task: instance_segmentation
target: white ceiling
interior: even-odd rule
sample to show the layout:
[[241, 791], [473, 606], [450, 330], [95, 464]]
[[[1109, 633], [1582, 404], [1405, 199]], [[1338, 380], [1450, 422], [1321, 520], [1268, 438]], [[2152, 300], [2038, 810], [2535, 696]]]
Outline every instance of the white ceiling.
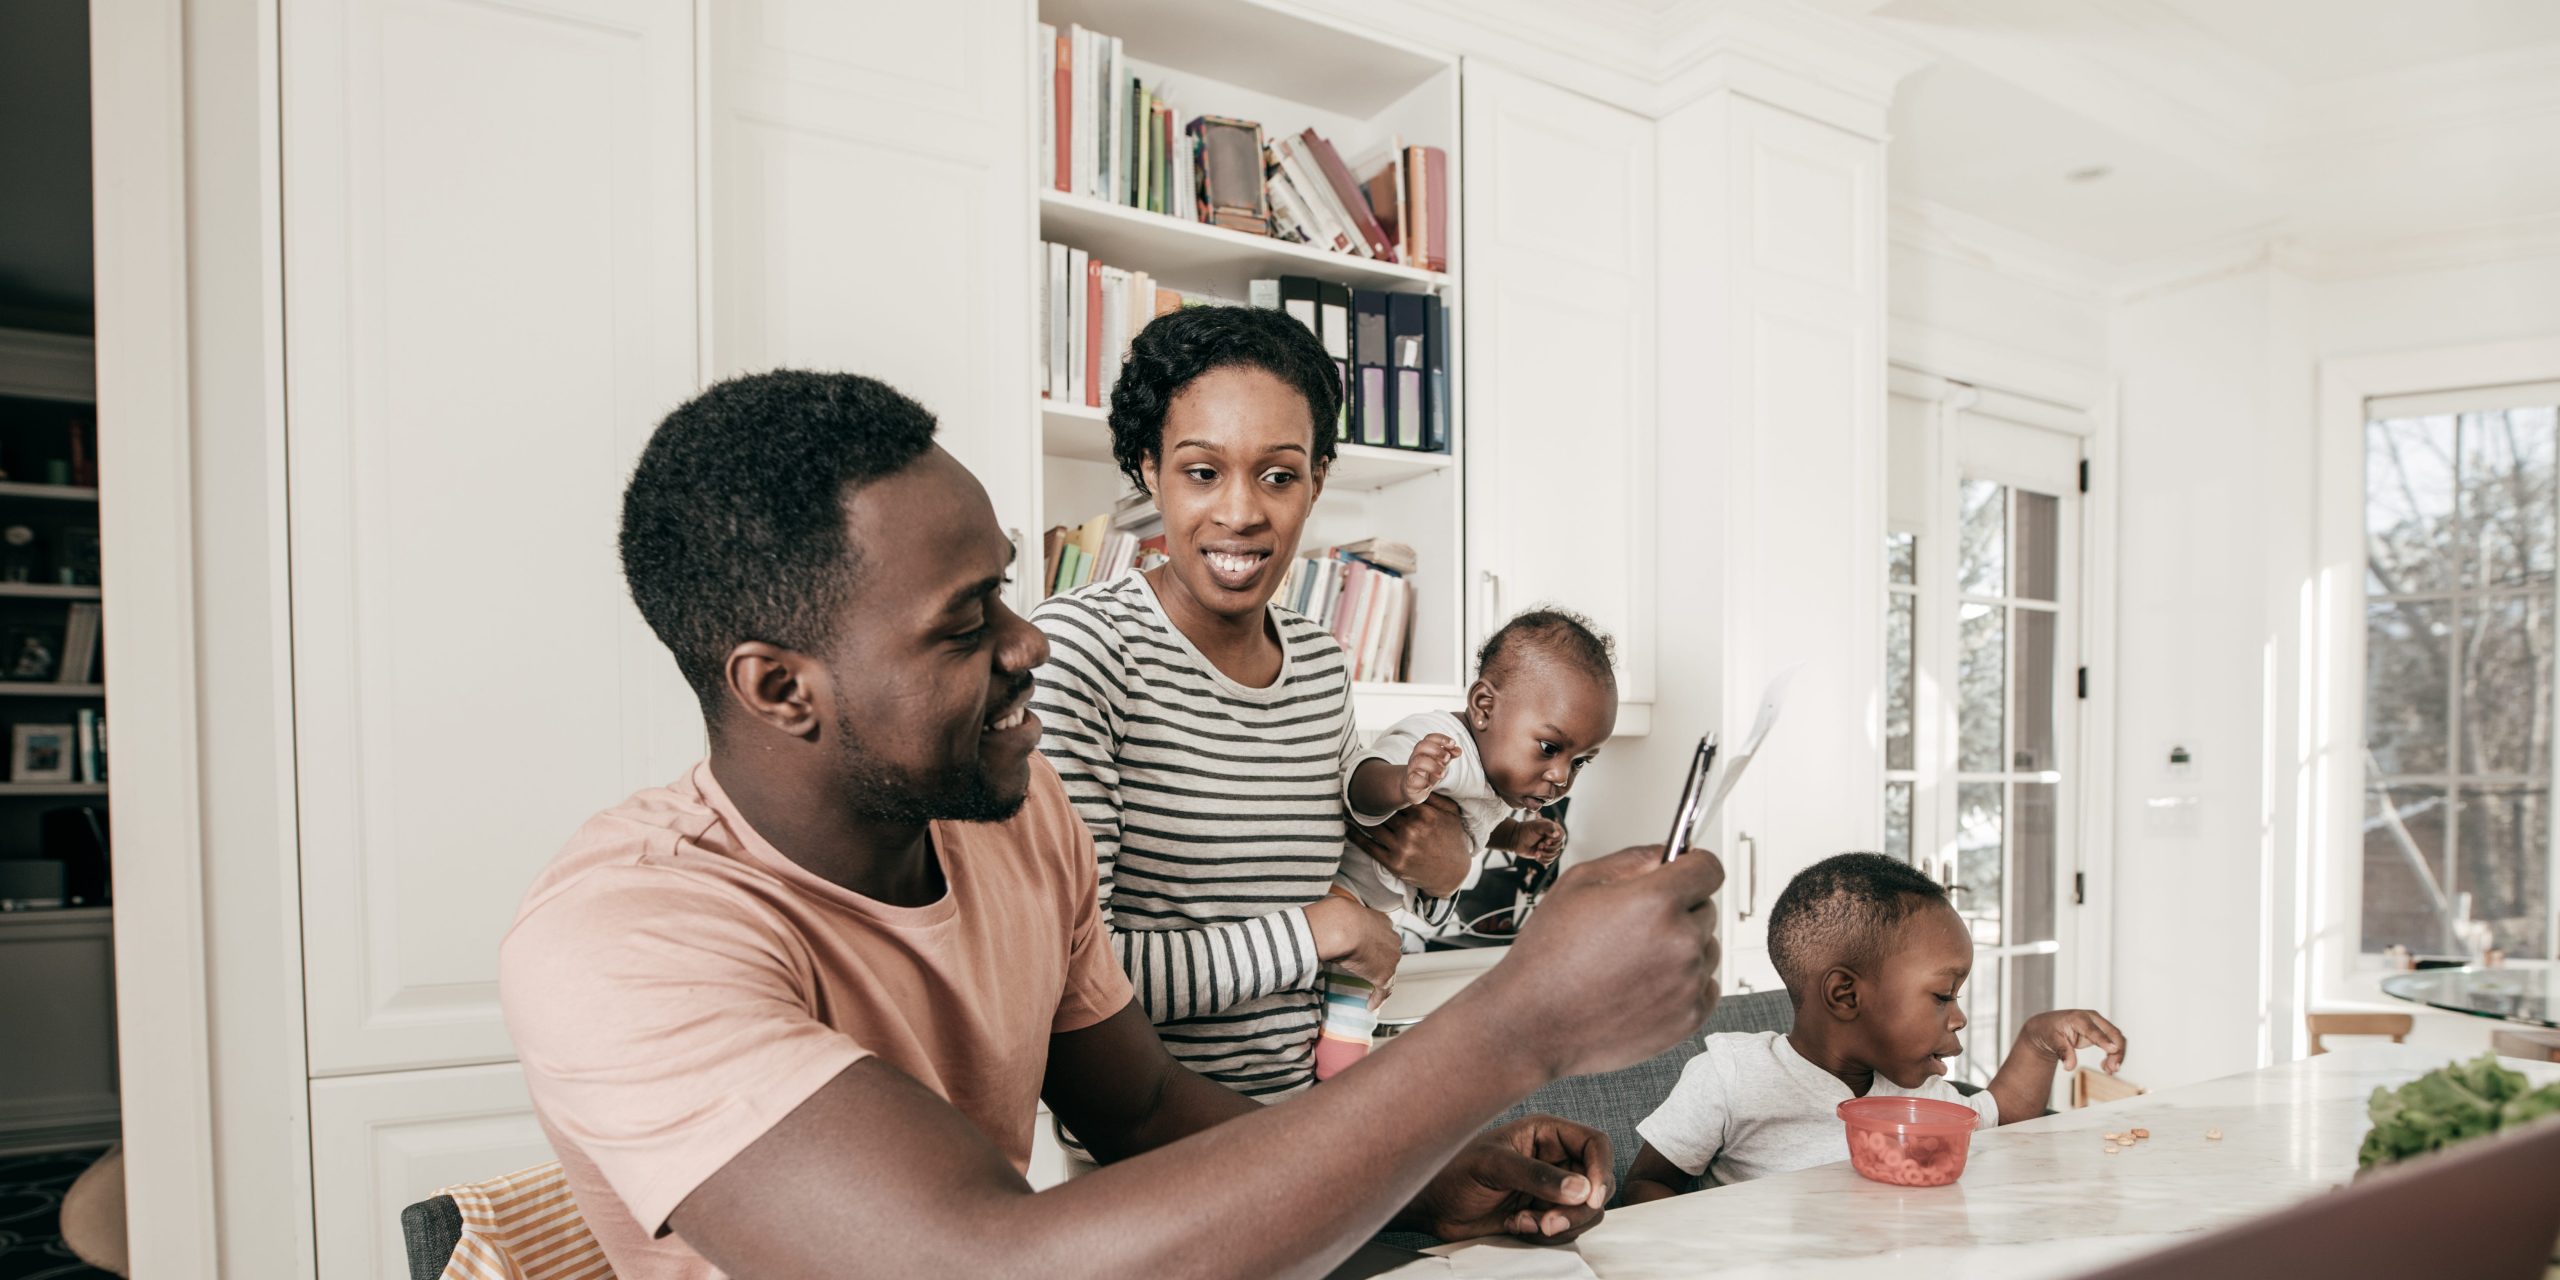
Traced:
[[2205, 34], [2299, 85], [2366, 76], [2431, 62], [2503, 51], [2522, 45], [2560, 42], [2560, 4], [2549, 0], [2163, 0], [2161, 5]]
[[[2335, 263], [2446, 234], [2560, 236], [2560, 0], [1811, 0], [1925, 49], [1937, 60], [1903, 82], [1893, 110], [1892, 179], [1897, 198], [1939, 205], [2016, 229], [2111, 268], [2142, 265], [2257, 236]], [[2072, 182], [2067, 174], [2098, 167], [2109, 171], [2098, 181]]]

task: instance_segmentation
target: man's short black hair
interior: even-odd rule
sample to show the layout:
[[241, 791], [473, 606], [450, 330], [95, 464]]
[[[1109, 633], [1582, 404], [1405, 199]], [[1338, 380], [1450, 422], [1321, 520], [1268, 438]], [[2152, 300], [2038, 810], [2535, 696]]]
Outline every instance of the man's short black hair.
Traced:
[[1111, 396], [1109, 422], [1115, 464], [1134, 484], [1144, 488], [1143, 463], [1148, 456], [1161, 457], [1165, 421], [1173, 400], [1196, 379], [1218, 369], [1238, 367], [1260, 369], [1296, 389], [1306, 400], [1312, 420], [1310, 467], [1329, 464], [1336, 454], [1336, 427], [1343, 397], [1339, 369], [1307, 327], [1281, 311], [1249, 307], [1206, 305], [1182, 308], [1153, 319], [1134, 339]]
[[1930, 904], [1949, 902], [1944, 888], [1910, 864], [1873, 852], [1849, 852], [1830, 857], [1798, 873], [1781, 893], [1768, 916], [1767, 937], [1772, 960], [1797, 1009], [1802, 1009], [1820, 976], [1834, 966], [1872, 975], [1899, 924]]
[[1523, 663], [1534, 659], [1561, 663], [1590, 677], [1603, 687], [1615, 690], [1614, 642], [1585, 616], [1566, 610], [1544, 607], [1516, 615], [1489, 637], [1478, 653], [1477, 676], [1501, 688], [1506, 678]]
[[719, 715], [727, 656], [740, 642], [759, 641], [806, 653], [826, 648], [854, 578], [860, 549], [848, 543], [846, 500], [853, 488], [904, 469], [933, 447], [936, 420], [924, 407], [884, 383], [860, 375], [783, 370], [734, 378], [712, 386], [665, 417], [644, 450], [625, 492], [620, 547], [627, 584], [640, 613], [671, 652], [711, 720]]

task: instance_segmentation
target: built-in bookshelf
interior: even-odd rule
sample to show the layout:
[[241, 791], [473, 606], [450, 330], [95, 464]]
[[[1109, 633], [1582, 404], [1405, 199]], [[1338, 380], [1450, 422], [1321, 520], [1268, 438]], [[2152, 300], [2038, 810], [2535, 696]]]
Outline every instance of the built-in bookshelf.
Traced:
[[105, 899], [107, 757], [96, 416], [86, 340], [0, 330], [0, 727], [0, 860], [60, 864], [66, 907], [95, 908]]
[[[1406, 683], [1357, 685], [1360, 720], [1374, 728], [1420, 706], [1447, 706], [1463, 686], [1465, 638], [1463, 340], [1461, 318], [1462, 241], [1455, 212], [1461, 172], [1458, 68], [1454, 59], [1244, 0], [1042, 0], [1037, 21], [1064, 32], [1077, 25], [1120, 39], [1128, 73], [1181, 114], [1171, 123], [1178, 143], [1189, 117], [1213, 116], [1259, 123], [1266, 140], [1314, 130], [1361, 170], [1408, 147], [1438, 148], [1446, 157], [1444, 269], [1434, 270], [1150, 211], [1042, 182], [1042, 155], [1031, 153], [1039, 244], [1026, 247], [1037, 301], [1049, 276], [1047, 244], [1066, 245], [1191, 299], [1250, 304], [1254, 281], [1301, 276], [1355, 290], [1430, 295], [1445, 318], [1447, 441], [1440, 451], [1344, 443], [1302, 540], [1301, 553], [1377, 538], [1410, 545], [1415, 555]], [[1076, 401], [1042, 398], [1029, 411], [1041, 458], [1039, 527], [1071, 526], [1117, 507], [1129, 488], [1111, 461], [1106, 410]], [[1029, 34], [1035, 78], [1048, 72], [1037, 25]], [[1045, 131], [1035, 119], [1032, 147], [1046, 145]], [[1035, 118], [1045, 96], [1035, 84]]]

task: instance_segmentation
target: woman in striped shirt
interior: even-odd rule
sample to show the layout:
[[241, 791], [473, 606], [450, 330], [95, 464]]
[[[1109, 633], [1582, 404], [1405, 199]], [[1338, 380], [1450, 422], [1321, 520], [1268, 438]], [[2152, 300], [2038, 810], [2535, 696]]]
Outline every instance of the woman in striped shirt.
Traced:
[[1385, 827], [1345, 829], [1340, 779], [1355, 744], [1347, 662], [1326, 630], [1272, 604], [1333, 455], [1340, 393], [1336, 367], [1306, 328], [1279, 311], [1203, 306], [1158, 317], [1136, 337], [1113, 393], [1110, 424], [1118, 466], [1154, 496], [1165, 521], [1167, 564], [1049, 599], [1032, 616], [1052, 642], [1034, 704], [1045, 726], [1043, 745], [1095, 838], [1104, 915], [1117, 953], [1169, 1049], [1194, 1070], [1251, 1096], [1274, 1097], [1309, 1083], [1320, 1010], [1315, 979], [1332, 963], [1382, 984], [1392, 979], [1399, 943], [1385, 916], [1327, 890], [1347, 834], [1424, 892], [1449, 894], [1470, 865], [1454, 806], [1416, 806]]

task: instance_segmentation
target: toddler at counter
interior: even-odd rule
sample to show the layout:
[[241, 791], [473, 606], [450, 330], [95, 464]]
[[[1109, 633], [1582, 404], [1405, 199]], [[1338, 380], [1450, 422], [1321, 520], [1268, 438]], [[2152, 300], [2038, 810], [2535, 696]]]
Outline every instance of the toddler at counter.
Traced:
[[[1566, 838], [1561, 824], [1537, 814], [1563, 797], [1613, 731], [1618, 700], [1611, 642], [1586, 619], [1563, 610], [1541, 609], [1515, 616], [1490, 638], [1479, 653], [1477, 676], [1459, 712], [1423, 712], [1401, 719], [1353, 761], [1345, 776], [1344, 798], [1353, 822], [1372, 827], [1439, 792], [1458, 803], [1476, 867], [1461, 889], [1473, 886], [1488, 848], [1505, 849], [1546, 863], [1561, 855]], [[1326, 971], [1324, 1015], [1315, 1052], [1315, 1076], [1326, 1080], [1367, 1054], [1376, 1023], [1373, 986], [1355, 975]], [[1451, 901], [1422, 896], [1354, 843], [1346, 844], [1333, 890], [1380, 912], [1403, 908], [1433, 924], [1451, 911]]]
[[1945, 1060], [1961, 1051], [1957, 1035], [1967, 1024], [1957, 999], [1974, 961], [1971, 936], [1940, 885], [1910, 865], [1875, 853], [1847, 853], [1823, 860], [1794, 877], [1774, 905], [1768, 921], [1769, 952], [1795, 1008], [1792, 1031], [1710, 1034], [1665, 1102], [1637, 1126], [1644, 1143], [1629, 1173], [1625, 1201], [1633, 1204], [1679, 1194], [1695, 1176], [1724, 1185], [1844, 1160], [1849, 1153], [1837, 1106], [1854, 1096], [1919, 1096], [1966, 1104], [1987, 1124], [2011, 1123], [2044, 1113], [2056, 1067], [2070, 1065], [2084, 1044], [2103, 1048], [2105, 1070], [2116, 1071], [2125, 1053], [2125, 1037], [2106, 1019], [2088, 1010], [2053, 1011], [2029, 1017], [1986, 1091], [1964, 1096], [1945, 1078]]

